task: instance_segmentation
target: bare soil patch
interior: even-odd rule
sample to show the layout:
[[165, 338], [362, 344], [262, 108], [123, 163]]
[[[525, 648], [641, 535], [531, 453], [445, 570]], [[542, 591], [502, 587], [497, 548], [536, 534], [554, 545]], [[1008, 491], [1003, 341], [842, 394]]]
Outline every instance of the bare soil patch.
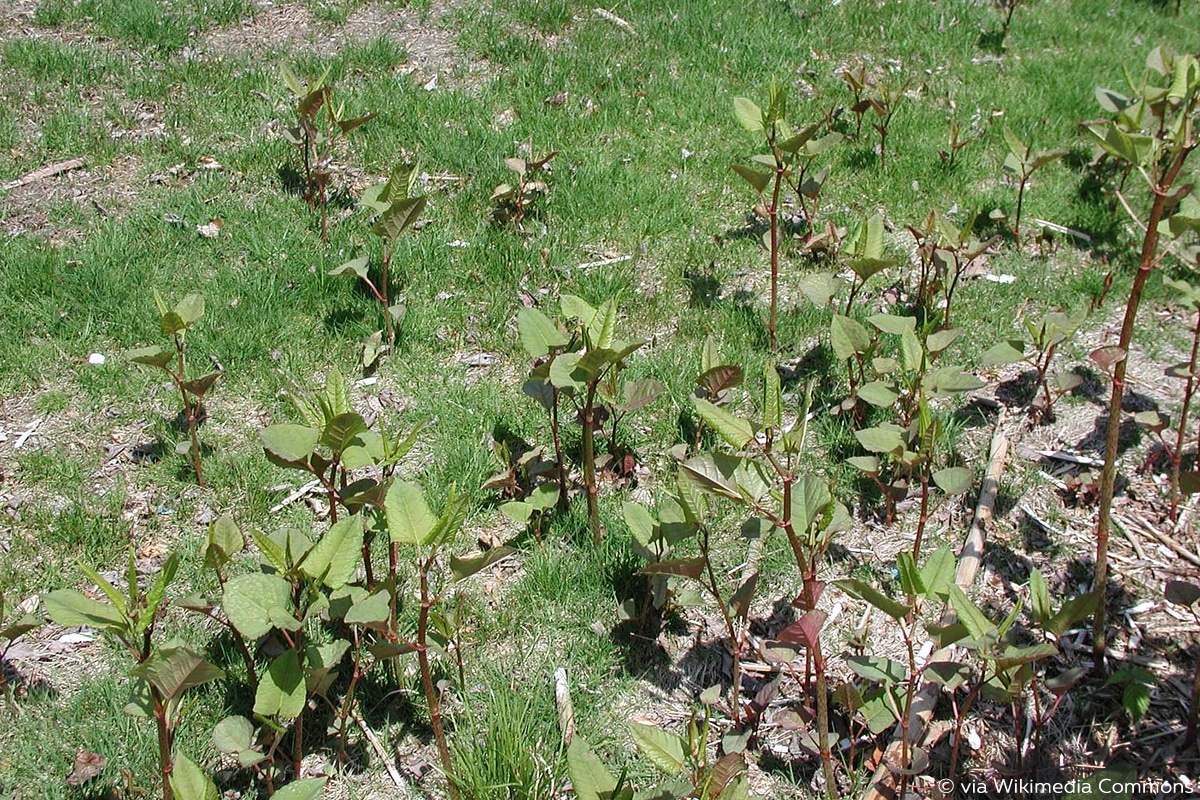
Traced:
[[465, 75], [464, 84], [477, 83], [483, 72], [480, 63], [471, 64], [457, 46], [454, 32], [443, 26], [447, 15], [454, 7], [452, 2], [435, 2], [425, 17], [413, 10], [382, 4], [371, 4], [353, 12], [341, 26], [318, 19], [303, 5], [295, 2], [279, 4], [265, 2], [254, 16], [237, 26], [216, 30], [200, 38], [196, 50], [204, 56], [212, 57], [270, 50], [305, 50], [322, 55], [334, 54], [349, 44], [362, 44], [381, 37], [390, 39], [403, 45], [408, 55], [408, 64], [423, 84], [434, 78], [451, 82]]

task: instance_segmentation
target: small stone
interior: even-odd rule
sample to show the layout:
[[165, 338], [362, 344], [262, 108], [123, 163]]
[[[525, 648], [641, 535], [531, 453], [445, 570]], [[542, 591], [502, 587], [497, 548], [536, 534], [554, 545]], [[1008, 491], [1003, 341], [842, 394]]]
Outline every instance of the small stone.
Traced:
[[88, 355], [88, 364], [95, 366], [99, 366], [106, 363], [106, 356], [98, 352], [94, 352]]

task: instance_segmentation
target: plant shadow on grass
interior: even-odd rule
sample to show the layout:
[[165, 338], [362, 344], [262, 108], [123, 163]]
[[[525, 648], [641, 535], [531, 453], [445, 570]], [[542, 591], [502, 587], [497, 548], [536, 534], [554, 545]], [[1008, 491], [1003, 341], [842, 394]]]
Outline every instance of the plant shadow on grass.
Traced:
[[1006, 38], [1006, 31], [1002, 28], [990, 30], [981, 32], [977, 40], [976, 44], [980, 49], [989, 54], [995, 56], [1003, 55], [1006, 51], [1004, 43]]

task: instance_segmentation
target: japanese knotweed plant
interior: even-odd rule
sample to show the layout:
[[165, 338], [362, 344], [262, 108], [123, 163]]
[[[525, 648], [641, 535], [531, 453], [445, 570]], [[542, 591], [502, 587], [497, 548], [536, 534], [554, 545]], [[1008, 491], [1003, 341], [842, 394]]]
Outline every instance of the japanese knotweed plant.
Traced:
[[[451, 488], [439, 516], [430, 511], [421, 488], [415, 484], [395, 481], [388, 490], [385, 513], [392, 542], [414, 549], [418, 585], [415, 592], [418, 613], [415, 633], [407, 637], [398, 633], [392, 651], [397, 655], [407, 652], [417, 652], [422, 686], [451, 800], [458, 800], [458, 792], [442, 716], [440, 692], [435, 683], [431, 656], [439, 652], [446, 653], [450, 640], [457, 638], [456, 621], [461, 611], [444, 607], [449, 583], [466, 578], [515, 552], [507, 547], [495, 548], [477, 556], [464, 558], [449, 552], [456, 536], [466, 518], [468, 498]], [[460, 649], [455, 647], [460, 681], [463, 673]]]
[[183, 711], [182, 698], [188, 689], [222, 677], [223, 672], [186, 644], [173, 640], [157, 642], [154, 634], [165, 610], [166, 592], [174, 580], [179, 566], [179, 555], [172, 555], [163, 563], [158, 573], [148, 578], [144, 590], [140, 582], [134, 552], [131, 546], [125, 578], [126, 589], [119, 589], [93, 569], [81, 564], [80, 568], [106, 599], [99, 600], [73, 589], [60, 589], [47, 594], [42, 601], [50, 618], [59, 625], [91, 627], [118, 641], [135, 663], [128, 673], [134, 680], [131, 700], [125, 711], [135, 716], [153, 718], [156, 724], [159, 755], [159, 769], [164, 800], [174, 800], [174, 737]]
[[836, 698], [848, 711], [861, 715], [868, 730], [877, 735], [898, 722], [900, 726], [900, 762], [887, 765], [900, 778], [897, 796], [906, 797], [906, 785], [911, 777], [924, 771], [929, 763], [928, 754], [915, 743], [910, 710], [917, 692], [933, 664], [918, 659], [923, 615], [938, 614], [948, 598], [955, 574], [955, 556], [947, 546], [935, 551], [919, 568], [911, 553], [902, 552], [897, 555], [897, 572], [904, 599], [895, 599], [866, 581], [851, 579], [835, 580], [834, 585], [853, 598], [865, 601], [889, 617], [904, 643], [904, 661], [868, 654], [846, 656], [845, 663], [863, 683], [848, 682], [838, 688]]
[[[1027, 640], [1016, 635], [1014, 626], [1024, 605], [1020, 597], [1007, 617], [1000, 624], [993, 621], [956, 585], [950, 586], [949, 599], [955, 617], [948, 625], [929, 628], [938, 647], [956, 645], [974, 657], [974, 665], [969, 660], [958, 662], [941, 673], [955, 709], [955, 730], [950, 763], [951, 775], [957, 772], [963, 720], [980, 697], [989, 702], [1009, 704], [1013, 714], [1014, 740], [1023, 742], [1027, 718], [1040, 742], [1040, 732], [1067, 691], [1083, 674], [1083, 670], [1069, 670], [1050, 679], [1038, 663], [1059, 653], [1057, 640], [1076, 622], [1091, 613], [1095, 597], [1090, 594], [1066, 600], [1057, 610], [1052, 606], [1046, 584], [1040, 573], [1035, 569], [1030, 578], [1032, 630], [1042, 633], [1041, 642], [1017, 644]], [[1043, 689], [1056, 698], [1050, 708], [1043, 709]], [[965, 688], [965, 698], [960, 703], [956, 693], [959, 688]], [[1023, 759], [1023, 751], [1018, 744], [1018, 767]], [[1029, 707], [1034, 713], [1027, 717]]]
[[129, 351], [127, 357], [133, 362], [163, 370], [170, 378], [179, 393], [183, 407], [182, 414], [188, 430], [189, 440], [176, 445], [176, 452], [189, 457], [198, 485], [207, 485], [203, 475], [201, 448], [198, 435], [198, 427], [206, 415], [203, 404], [204, 398], [221, 374], [220, 369], [195, 378], [189, 378], [186, 360], [186, 334], [204, 314], [204, 297], [197, 293], [189, 294], [173, 307], [168, 307], [156, 289], [153, 296], [159, 312], [159, 323], [162, 334], [172, 339], [170, 347], [152, 346]]
[[861, 91], [862, 99], [858, 101], [852, 109], [860, 117], [868, 111], [874, 112], [875, 117], [872, 125], [879, 137], [879, 165], [881, 170], [886, 169], [887, 157], [887, 141], [893, 121], [906, 95], [907, 87], [891, 75], [869, 75], [865, 86]]
[[1078, 331], [1086, 319], [1086, 312], [1071, 315], [1061, 312], [1050, 312], [1040, 319], [1027, 318], [1024, 323], [1029, 340], [1013, 339], [1003, 341], [991, 347], [983, 356], [983, 367], [1020, 362], [1027, 364], [1034, 369], [1035, 385], [1040, 392], [1032, 402], [1031, 407], [1039, 421], [1050, 421], [1054, 419], [1053, 406], [1061, 397], [1079, 387], [1084, 379], [1077, 373], [1058, 370], [1051, 372], [1053, 360], [1060, 346], [1069, 341]]
[[[914, 558], [919, 556], [924, 530], [936, 508], [931, 490], [936, 486], [945, 498], [966, 492], [971, 486], [972, 470], [961, 466], [940, 467], [947, 433], [945, 423], [934, 407], [934, 402], [983, 387], [985, 383], [956, 366], [936, 366], [935, 361], [961, 334], [956, 328], [937, 331], [920, 339], [915, 318], [881, 314], [870, 317], [868, 321], [879, 332], [872, 336], [862, 324], [845, 317], [841, 322], [842, 348], [852, 351], [861, 363], [868, 355], [874, 380], [860, 384], [857, 397], [873, 407], [893, 411], [893, 421], [853, 431], [857, 440], [870, 455], [849, 458], [849, 463], [868, 475], [879, 488], [885, 502], [889, 523], [894, 516], [896, 500], [906, 494], [915, 480], [920, 486], [920, 509], [913, 549]], [[899, 337], [899, 359], [879, 354], [882, 335]]]
[[[536, 309], [524, 308], [519, 312], [517, 323], [522, 344], [535, 363], [523, 387], [524, 391], [539, 402], [548, 414], [558, 470], [557, 490], [559, 505], [566, 504], [568, 472], [562, 447], [561, 416], [564, 399], [574, 410], [581, 426], [581, 460], [590, 531], [594, 542], [599, 543], [603, 537], [599, 520], [596, 439], [604, 418], [613, 418], [613, 433], [610, 437], [610, 456], [614, 442], [616, 417], [652, 402], [662, 390], [661, 384], [651, 378], [634, 385], [622, 385], [620, 378], [627, 358], [645, 343], [640, 341], [625, 342], [616, 338], [619, 315], [617, 298], [609, 298], [597, 308], [576, 296], [565, 294], [560, 297], [561, 319], [554, 322]], [[612, 401], [623, 393], [625, 400], [619, 407]]]
[[[1033, 173], [1044, 166], [1062, 158], [1068, 151], [1063, 149], [1036, 151], [1005, 125], [1004, 136], [1008, 151], [1003, 164], [1003, 170], [1018, 184], [1018, 199], [1012, 229], [1013, 236], [1019, 243], [1021, 235], [1021, 221], [1024, 197]], [[1012, 7], [1017, 3], [1013, 0]]]
[[394, 302], [391, 269], [393, 255], [400, 236], [413, 227], [426, 206], [426, 195], [414, 194], [418, 172], [415, 164], [405, 163], [397, 167], [386, 182], [374, 185], [366, 189], [360, 202], [371, 214], [371, 230], [381, 241], [378, 282], [371, 278], [371, 258], [369, 254], [357, 257], [328, 272], [329, 276], [353, 276], [363, 283], [380, 305], [383, 313], [383, 329], [367, 336], [363, 343], [361, 361], [364, 369], [370, 370], [382, 355], [394, 348], [396, 335], [395, 330], [405, 316], [407, 308], [403, 303]]
[[[1149, 276], [1170, 250], [1162, 248], [1163, 238], [1170, 242], [1200, 230], [1200, 219], [1180, 205], [1194, 190], [1184, 165], [1199, 143], [1196, 124], [1200, 122], [1200, 59], [1160, 47], [1149, 53], [1143, 74], [1132, 86], [1129, 96], [1106, 88], [1096, 91], [1100, 104], [1113, 117], [1084, 124], [1085, 129], [1107, 155], [1125, 165], [1146, 183], [1150, 207], [1143, 217], [1126, 198], [1124, 188], [1114, 192], [1143, 232], [1137, 268], [1131, 287], [1117, 344], [1110, 346], [1117, 355], [1113, 360], [1112, 385], [1105, 439], [1104, 466], [1101, 477], [1096, 542], [1094, 589], [1101, 598], [1107, 586], [1109, 528], [1118, 461], [1121, 414], [1128, 360], [1121, 356], [1128, 354], [1144, 289]], [[1105, 671], [1106, 637], [1106, 603], [1100, 600], [1096, 607], [1093, 629], [1094, 660], [1096, 671]]]
[[813, 170], [815, 159], [841, 141], [841, 134], [827, 132], [828, 120], [824, 119], [797, 130], [787, 122], [787, 92], [784, 86], [773, 82], [769, 90], [767, 108], [763, 110], [750, 100], [740, 97], [734, 99], [734, 114], [744, 129], [763, 138], [768, 153], [752, 157], [753, 166], [734, 164], [732, 169], [750, 184], [759, 197], [762, 214], [767, 219], [768, 229], [764, 243], [770, 259], [770, 313], [768, 323], [768, 334], [771, 349], [779, 349], [777, 319], [779, 269], [783, 239], [779, 219], [785, 187], [795, 190], [807, 229], [805, 237], [812, 237], [816, 231], [815, 220], [820, 194], [828, 176], [828, 169], [817, 171]]
[[977, 215], [976, 211], [969, 213], [961, 225], [957, 225], [945, 215], [931, 211], [921, 227], [907, 226], [916, 243], [916, 255], [919, 265], [919, 278], [916, 293], [922, 323], [927, 323], [940, 314], [942, 328], [951, 328], [951, 316], [955, 292], [969, 265], [987, 251], [999, 237], [993, 237], [985, 241], [978, 240], [972, 233]]
[[[338, 370], [332, 368], [327, 374], [324, 389], [308, 397], [294, 392], [292, 399], [304, 424], [286, 423], [269, 426], [260, 433], [260, 439], [269, 460], [280, 466], [310, 474], [327, 497], [330, 522], [338, 522], [343, 512], [356, 513], [364, 508], [380, 509], [389, 481], [399, 463], [415, 444], [425, 425], [419, 424], [406, 433], [388, 428], [381, 416], [378, 420], [378, 432], [370, 429], [362, 415], [353, 410], [348, 383]], [[376, 529], [369, 525], [362, 546], [362, 558], [368, 586], [373, 588], [375, 577], [369, 549]], [[390, 573], [394, 573], [395, 555], [392, 551]]]
[[504, 160], [504, 166], [517, 175], [515, 184], [501, 183], [494, 188], [490, 200], [497, 205], [493, 212], [493, 218], [498, 224], [512, 223], [520, 232], [525, 233], [523, 224], [527, 216], [535, 211], [534, 206], [538, 197], [546, 194], [549, 185], [538, 176], [549, 176], [551, 170], [548, 164], [560, 151], [552, 151], [542, 157], [534, 157], [530, 151], [531, 158], [513, 157]]
[[330, 67], [317, 80], [310, 82], [301, 81], [286, 65], [282, 70], [283, 82], [293, 96], [297, 125], [284, 129], [283, 136], [301, 151], [304, 183], [304, 197], [312, 208], [320, 207], [322, 240], [328, 243], [328, 212], [329, 188], [332, 182], [334, 169], [334, 148], [340, 140], [378, 115], [376, 111], [354, 118], [346, 118], [344, 104], [335, 103], [332, 86], [327, 83]]
[[794, 641], [804, 644], [816, 680], [810, 687], [815, 698], [818, 746], [830, 797], [837, 791], [831, 750], [825, 663], [820, 637], [825, 615], [816, 606], [824, 585], [817, 576], [835, 533], [850, 527], [849, 513], [832, 496], [823, 478], [801, 472], [804, 457], [809, 397], [793, 418], [786, 416], [779, 373], [771, 363], [763, 370], [763, 394], [759, 412], [751, 419], [699, 398], [692, 399], [700, 417], [734, 452], [701, 452], [680, 464], [680, 498], [686, 513], [699, 525], [702, 558], [675, 562], [678, 568], [657, 565], [643, 571], [661, 574], [682, 574], [701, 582], [721, 604], [734, 653], [732, 706], [735, 721], [741, 722], [739, 652], [745, 619], [759, 578], [755, 559], [728, 600], [720, 593], [709, 555], [710, 524], [705, 521], [709, 499], [731, 500], [750, 515], [742, 530], [750, 539], [763, 539], [780, 531], [786, 538], [801, 580], [801, 592], [790, 603], [804, 615], [794, 626]]
[[[277, 653], [258, 674], [253, 711], [261, 726], [262, 752], [249, 745], [237, 748], [238, 761], [262, 774], [269, 795], [285, 777], [284, 765], [290, 766], [291, 776], [299, 779], [304, 755], [304, 722], [313, 698], [327, 699], [339, 665], [351, 644], [345, 639], [320, 636], [318, 620], [328, 613], [333, 602], [356, 575], [364, 539], [364, 515], [356, 514], [340, 519], [314, 541], [300, 530], [282, 531], [270, 536], [255, 531], [251, 534], [262, 558], [261, 570], [232, 577], [223, 584], [221, 611], [238, 633], [249, 643], [269, 636]], [[243, 723], [223, 722], [222, 734], [244, 729]], [[291, 750], [279, 752], [290, 732]]]
[[575, 795], [580, 800], [632, 800], [636, 798], [651, 797], [661, 800], [758, 800], [750, 792], [747, 781], [745, 757], [739, 753], [730, 753], [713, 760], [709, 753], [710, 721], [709, 703], [705, 703], [702, 715], [693, 714], [683, 735], [635, 721], [629, 723], [630, 734], [640, 754], [665, 777], [655, 786], [640, 790], [627, 780], [627, 767], [614, 777], [582, 736], [574, 736], [567, 749], [568, 772]]

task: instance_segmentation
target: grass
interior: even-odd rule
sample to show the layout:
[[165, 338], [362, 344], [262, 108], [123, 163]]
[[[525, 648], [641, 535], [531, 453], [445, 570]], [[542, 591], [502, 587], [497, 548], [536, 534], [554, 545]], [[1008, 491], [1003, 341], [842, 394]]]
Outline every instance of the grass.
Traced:
[[[888, 68], [911, 88], [890, 133], [886, 171], [876, 164], [874, 133], [833, 153], [826, 210], [839, 225], [879, 211], [896, 227], [889, 249], [906, 253], [905, 223], [918, 223], [929, 209], [1015, 207], [1016, 188], [1002, 183], [1003, 124], [1042, 147], [1071, 146], [1076, 156], [1037, 172], [1026, 199], [1026, 220], [1038, 217], [1088, 232], [1094, 247], [1078, 251], [1066, 240], [1052, 257], [1006, 248], [986, 266], [1018, 278], [1010, 288], [976, 280], [962, 286], [954, 362], [971, 365], [1024, 309], [1079, 308], [1101, 291], [1106, 257], [1120, 295], [1133, 257], [1127, 220], [1083, 185], [1078, 121], [1096, 115], [1093, 87], [1119, 84], [1123, 64], [1138, 65], [1158, 41], [1200, 50], [1196, 8], [1176, 19], [1140, 0], [1023, 3], [1001, 54], [979, 46], [1001, 20], [990, 4], [947, 3], [631, 2], [616, 8], [635, 36], [568, 0], [380, 6], [416, 14], [454, 44], [432, 92], [418, 42], [375, 36], [332, 51], [207, 51], [206, 36], [262, 12], [244, 0], [197, 3], [43, 0], [28, 32], [6, 26], [0, 38], [0, 184], [67, 157], [86, 157], [85, 170], [0, 194], [0, 224], [7, 232], [0, 258], [0, 411], [10, 442], [35, 417], [45, 426], [22, 450], [2, 450], [6, 494], [22, 499], [18, 517], [0, 522], [0, 585], [19, 596], [82, 583], [75, 561], [118, 569], [128, 540], [199, 552], [200, 511], [232, 512], [247, 526], [312, 525], [302, 506], [270, 516], [283, 475], [262, 458], [255, 434], [266, 424], [294, 419], [282, 393], [336, 366], [349, 373], [378, 313], [370, 296], [325, 272], [376, 246], [361, 213], [335, 214], [328, 247], [321, 244], [315, 216], [280, 178], [298, 159], [269, 123], [292, 124], [278, 66], [315, 76], [327, 68], [349, 110], [380, 110], [380, 117], [353, 135], [339, 159], [363, 170], [354, 183], [382, 178], [405, 150], [433, 175], [425, 227], [401, 242], [393, 267], [407, 311], [395, 353], [358, 395], [405, 425], [435, 420], [408, 468], [438, 497], [452, 482], [472, 494], [471, 532], [499, 526], [493, 498], [476, 489], [495, 469], [487, 437], [502, 426], [532, 444], [548, 442], [541, 411], [519, 393], [526, 363], [512, 323], [524, 293], [547, 303], [568, 290], [594, 302], [620, 292], [626, 327], [650, 344], [630, 365], [629, 376], [661, 379], [670, 392], [624, 430], [651, 471], [637, 492], [644, 500], [671, 474], [666, 449], [679, 440], [705, 336], [718, 339], [726, 359], [756, 373], [766, 359], [765, 257], [744, 229], [755, 198], [728, 168], [756, 151], [730, 111], [734, 95], [762, 100], [771, 79], [789, 84], [795, 120], [812, 120], [849, 99], [834, 69], [854, 57]], [[600, 503], [609, 538], [593, 552], [579, 508], [551, 522], [543, 546], [523, 541], [518, 571], [499, 597], [472, 583], [467, 589], [482, 609], [469, 653], [480, 691], [455, 712], [464, 795], [475, 798], [548, 797], [565, 779], [547, 687], [556, 667], [570, 668], [580, 726], [613, 764], [630, 752], [621, 722], [643, 699], [642, 677], [627, 645], [588, 626], [610, 629], [638, 566], [619, 515], [628, 492], [605, 490]], [[118, 654], [95, 648], [106, 677], [33, 696], [0, 741], [0, 796], [88, 797], [61, 784], [78, 746], [108, 755], [101, 782], [114, 786], [123, 767], [150, 777], [155, 749], [149, 727], [120, 714], [125, 686]], [[121, 353], [158, 340], [151, 286], [170, 299], [200, 288], [209, 309], [188, 345], [198, 365], [216, 357], [224, 368], [202, 429], [210, 491], [192, 488], [182, 459], [171, 454], [177, 400], [156, 375], [130, 368]], [[561, 150], [530, 237], [490, 224], [489, 192], [509, 176], [502, 162], [525, 147]], [[826, 316], [798, 298], [797, 278], [808, 266], [791, 254], [783, 267], [782, 359], [798, 358], [824, 329]], [[206, 732], [227, 711], [221, 683], [198, 693], [183, 741], [193, 756], [214, 763]], [[937, 159], [953, 118], [965, 126], [974, 116], [983, 130], [949, 170]], [[368, 2], [311, 0], [302, 4], [317, 21], [336, 30]], [[162, 442], [167, 455], [105, 464], [103, 445]], [[815, 428], [822, 450], [836, 453], [854, 441], [843, 424], [823, 419]], [[771, 552], [765, 562], [776, 587], [792, 580], [786, 560]], [[853, 499], [857, 476], [832, 463], [822, 466]], [[633, 257], [608, 267], [576, 268], [612, 252]], [[496, 354], [490, 368], [465, 367], [459, 355]], [[201, 238], [196, 226], [222, 219], [220, 238]], [[870, 301], [877, 305], [893, 274], [870, 285]], [[168, 628], [184, 633], [191, 621], [172, 612]], [[104, 367], [86, 363], [92, 351], [108, 355]], [[77, 178], [86, 191], [77, 199], [65, 192]], [[806, 791], [778, 775], [780, 791]], [[207, 581], [189, 567], [184, 585]]]

